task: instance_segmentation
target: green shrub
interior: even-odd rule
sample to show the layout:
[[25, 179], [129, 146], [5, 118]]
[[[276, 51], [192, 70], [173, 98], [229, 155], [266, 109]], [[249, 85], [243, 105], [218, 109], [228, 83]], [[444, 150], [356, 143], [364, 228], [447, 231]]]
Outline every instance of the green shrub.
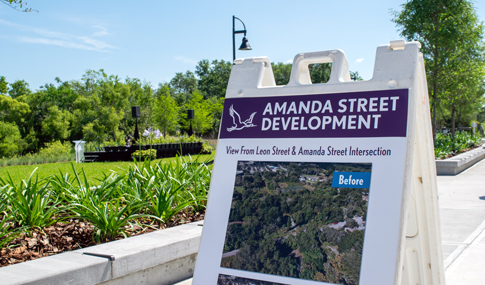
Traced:
[[[184, 135], [182, 136], [167, 136], [165, 137], [161, 136], [157, 137], [151, 136], [146, 136], [142, 135], [138, 141], [131, 141], [132, 144], [151, 145], [155, 144], [178, 143], [200, 142], [204, 141], [202, 139], [193, 135], [191, 136]], [[118, 139], [117, 141], [109, 140], [99, 144], [102, 146], [120, 146], [125, 145], [124, 141]], [[95, 148], [95, 144], [88, 142], [85, 147], [86, 149], [90, 149], [90, 151]]]
[[202, 147], [202, 149], [200, 153], [203, 154], [208, 154], [212, 153], [213, 150], [214, 152], [214, 148], [206, 141], [204, 141]]
[[70, 142], [64, 141], [66, 142], [62, 143], [59, 141], [55, 141], [51, 143], [47, 143], [45, 147], [40, 150], [38, 154], [39, 156], [53, 158], [65, 156], [69, 156], [73, 151], [73, 148]]
[[435, 146], [435, 158], [440, 159], [444, 158], [448, 155], [453, 154], [451, 155], [458, 154], [471, 147], [478, 146], [481, 142], [481, 136], [477, 134], [473, 135], [464, 131], [460, 132], [456, 132], [453, 140], [451, 133], [445, 134], [439, 133], [436, 135]]
[[107, 141], [102, 144], [104, 146], [109, 146], [107, 147], [114, 146], [121, 146], [125, 144], [120, 144], [119, 142], [115, 141]]
[[152, 160], [156, 159], [156, 154], [157, 154], [156, 150], [152, 149], [148, 149], [150, 150], [138, 150], [131, 154], [131, 157], [135, 159], [139, 159], [143, 160], [148, 159]]
[[74, 151], [72, 145], [68, 142], [61, 143], [60, 141], [56, 141], [48, 144], [37, 153], [33, 154], [29, 153], [23, 156], [14, 156], [7, 158], [0, 158], [0, 166], [30, 165], [37, 164], [47, 163], [66, 162], [75, 160], [75, 156]]
[[143, 140], [144, 143], [149, 144], [155, 144], [174, 143], [182, 143], [197, 142], [201, 142], [202, 138], [197, 137], [193, 135], [191, 136], [184, 135], [182, 136], [174, 137], [168, 136], [164, 138], [164, 137], [155, 138], [151, 140], [147, 139], [148, 140]]

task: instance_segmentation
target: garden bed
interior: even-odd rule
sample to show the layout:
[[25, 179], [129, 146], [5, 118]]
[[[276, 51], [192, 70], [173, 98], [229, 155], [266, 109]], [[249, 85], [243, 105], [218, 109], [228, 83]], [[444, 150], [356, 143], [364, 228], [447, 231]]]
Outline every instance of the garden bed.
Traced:
[[34, 172], [20, 183], [16, 183], [10, 178], [0, 180], [0, 267], [106, 242], [117, 240], [203, 219], [211, 175], [212, 164], [189, 157], [178, 157], [174, 161], [153, 163], [149, 161], [139, 164], [132, 164], [125, 173], [112, 172], [95, 182], [87, 178], [84, 172], [77, 172], [73, 165], [74, 175], [60, 172], [44, 179], [37, 179]]
[[8, 285], [21, 284], [49, 285], [54, 284], [63, 284], [80, 285], [89, 284], [120, 285], [145, 284], [170, 285], [192, 277], [199, 247], [203, 221], [186, 224], [94, 246], [86, 248], [75, 250], [1, 268], [2, 284]]
[[476, 134], [473, 135], [464, 131], [456, 132], [454, 138], [450, 133], [446, 134], [440, 133], [436, 134], [434, 149], [435, 157], [437, 159], [444, 159], [452, 157], [467, 151], [478, 147], [483, 144], [482, 138], [480, 135]]
[[[72, 219], [64, 223], [57, 223], [51, 226], [23, 234], [11, 242], [9, 247], [2, 248], [0, 252], [0, 267], [16, 264], [69, 251], [96, 245], [92, 238], [95, 228], [91, 223], [81, 221], [78, 219]], [[205, 209], [199, 212], [191, 213], [184, 210], [179, 213], [168, 223], [144, 227], [138, 225], [126, 226], [126, 230], [129, 237], [135, 236], [175, 226], [203, 220], [205, 213]], [[125, 237], [121, 235], [114, 239], [119, 240]]]
[[468, 151], [457, 154], [445, 159], [436, 160], [436, 165], [437, 175], [455, 175], [465, 170], [485, 158], [485, 147], [482, 145], [485, 143], [485, 139], [483, 139], [481, 144], [477, 147], [472, 148]]
[[448, 159], [461, 154], [464, 153], [468, 152], [472, 150], [477, 149], [483, 146], [484, 144], [483, 140], [481, 143], [473, 145], [473, 146], [468, 148], [462, 149], [457, 154], [456, 152], [452, 152], [446, 155], [440, 159], [438, 160], [443, 160]]

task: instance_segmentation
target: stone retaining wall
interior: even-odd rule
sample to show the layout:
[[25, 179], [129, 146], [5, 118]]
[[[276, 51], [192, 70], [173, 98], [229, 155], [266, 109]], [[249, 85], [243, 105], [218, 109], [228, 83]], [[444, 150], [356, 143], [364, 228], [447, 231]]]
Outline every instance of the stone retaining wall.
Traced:
[[[85, 285], [90, 284], [115, 284], [119, 285], [144, 284], [173, 284], [192, 277], [200, 241], [202, 230], [203, 221], [196, 222], [129, 238], [56, 255], [0, 268], [0, 284], [34, 284], [38, 285], [71, 284]], [[113, 261], [103, 257], [99, 257], [83, 254], [85, 252], [101, 254], [115, 257]]]
[[[478, 162], [485, 158], [485, 147], [483, 144], [481, 147], [477, 148], [450, 158], [442, 160], [436, 160], [437, 175], [455, 175], [463, 171]], [[485, 143], [485, 138], [481, 141]]]

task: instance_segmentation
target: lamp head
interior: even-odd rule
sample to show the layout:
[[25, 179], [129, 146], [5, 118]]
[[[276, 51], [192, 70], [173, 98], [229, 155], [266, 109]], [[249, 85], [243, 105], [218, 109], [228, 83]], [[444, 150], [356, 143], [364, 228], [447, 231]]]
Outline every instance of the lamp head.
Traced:
[[133, 106], [132, 109], [132, 116], [133, 118], [137, 118], [141, 117], [140, 108], [140, 106]]
[[245, 35], [242, 40], [242, 43], [239, 49], [240, 50], [252, 50], [252, 49], [249, 44], [248, 41], [247, 37]]
[[194, 109], [188, 109], [187, 112], [187, 118], [191, 120], [194, 119]]

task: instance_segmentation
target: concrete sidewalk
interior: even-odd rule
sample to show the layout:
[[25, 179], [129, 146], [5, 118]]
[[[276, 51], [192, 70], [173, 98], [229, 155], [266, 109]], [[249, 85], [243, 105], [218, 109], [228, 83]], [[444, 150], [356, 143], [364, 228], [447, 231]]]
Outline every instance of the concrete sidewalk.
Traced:
[[[480, 285], [485, 284], [485, 159], [461, 173], [453, 176], [437, 176], [440, 207], [441, 230], [442, 234], [444, 265], [447, 285]], [[177, 284], [180, 285], [188, 285], [192, 284], [192, 278]]]
[[459, 174], [454, 176], [437, 176], [440, 207], [440, 213], [443, 248], [444, 263], [447, 285], [457, 285], [465, 284], [469, 285], [478, 284], [485, 284], [485, 159]]

